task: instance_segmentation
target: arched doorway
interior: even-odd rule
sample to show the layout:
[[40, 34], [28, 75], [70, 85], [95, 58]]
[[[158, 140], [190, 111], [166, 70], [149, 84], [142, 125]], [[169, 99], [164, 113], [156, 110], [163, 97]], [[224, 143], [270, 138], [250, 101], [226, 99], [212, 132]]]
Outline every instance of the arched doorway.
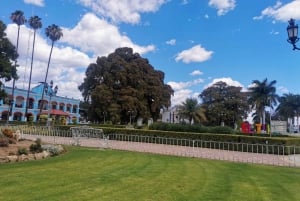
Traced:
[[13, 116], [13, 120], [16, 121], [22, 121], [22, 116], [24, 115], [20, 112], [15, 112]]
[[8, 111], [3, 111], [1, 115], [1, 119], [4, 120], [8, 120], [9, 116], [9, 115]]

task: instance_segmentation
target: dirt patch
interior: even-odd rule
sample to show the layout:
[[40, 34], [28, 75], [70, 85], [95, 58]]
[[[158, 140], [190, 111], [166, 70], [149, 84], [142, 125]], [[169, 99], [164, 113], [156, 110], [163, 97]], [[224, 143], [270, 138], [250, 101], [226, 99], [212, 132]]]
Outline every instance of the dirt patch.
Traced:
[[34, 141], [28, 140], [21, 140], [17, 142], [15, 143], [17, 144], [9, 144], [9, 146], [7, 147], [0, 147], [0, 157], [4, 157], [10, 155], [17, 155], [18, 149], [21, 148], [26, 148], [29, 152], [29, 149], [30, 145], [35, 143]]

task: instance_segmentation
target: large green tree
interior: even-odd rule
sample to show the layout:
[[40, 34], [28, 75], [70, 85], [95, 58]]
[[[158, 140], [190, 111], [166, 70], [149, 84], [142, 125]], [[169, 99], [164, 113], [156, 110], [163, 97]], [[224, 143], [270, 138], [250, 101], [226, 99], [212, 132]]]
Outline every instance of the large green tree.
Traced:
[[3, 99], [6, 95], [5, 91], [2, 88], [3, 84], [1, 80], [4, 79], [5, 81], [9, 81], [14, 78], [17, 77], [17, 73], [16, 66], [13, 64], [16, 60], [18, 56], [15, 46], [11, 43], [7, 37], [5, 32], [6, 26], [1, 20], [0, 22], [0, 99]]
[[265, 115], [266, 117], [265, 110], [266, 106], [273, 108], [273, 106], [277, 104], [279, 96], [276, 94], [276, 90], [275, 83], [276, 85], [276, 80], [274, 80], [270, 82], [269, 83], [266, 77], [262, 82], [258, 80], [254, 80], [252, 83], [252, 86], [248, 88], [249, 92], [249, 103], [251, 104], [251, 108], [256, 111], [257, 114], [260, 120], [260, 122], [263, 126], [263, 130], [265, 130], [266, 129], [265, 124]]
[[203, 105], [199, 104], [197, 99], [195, 98], [187, 98], [182, 104], [178, 106], [180, 119], [181, 118], [185, 118], [188, 119], [190, 124], [195, 123], [199, 123], [207, 121], [205, 114], [205, 109], [201, 106]]
[[202, 91], [202, 92], [199, 96], [202, 100], [202, 104], [206, 112], [207, 122], [208, 125], [215, 126], [223, 124], [236, 128], [238, 123], [247, 117], [247, 113], [249, 112], [249, 107], [247, 103], [247, 93], [243, 92], [241, 87], [231, 86], [221, 81], [216, 83]]
[[133, 49], [126, 47], [117, 49], [106, 57], [98, 57], [96, 62], [89, 65], [86, 71], [86, 76], [83, 83], [79, 87], [86, 102], [90, 103], [89, 114], [89, 120], [102, 121], [106, 114], [106, 119], [115, 123], [120, 122], [124, 123], [129, 121], [130, 116], [137, 118], [153, 118], [155, 121], [159, 116], [161, 108], [170, 106], [170, 99], [173, 92], [172, 88], [168, 85], [164, 83], [164, 74], [162, 71], [156, 70], [154, 68], [147, 59], [143, 58], [137, 53], [133, 53]]

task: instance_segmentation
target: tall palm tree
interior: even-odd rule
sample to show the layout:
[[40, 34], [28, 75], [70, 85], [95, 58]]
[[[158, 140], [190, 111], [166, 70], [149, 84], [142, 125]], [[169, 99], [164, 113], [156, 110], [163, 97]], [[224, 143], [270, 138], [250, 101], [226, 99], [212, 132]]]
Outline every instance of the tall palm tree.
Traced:
[[30, 17], [29, 22], [30, 27], [34, 30], [33, 43], [32, 48], [31, 65], [30, 71], [29, 82], [28, 86], [26, 102], [25, 117], [27, 120], [27, 115], [29, 103], [29, 93], [31, 85], [32, 70], [33, 64], [34, 53], [35, 45], [36, 31], [42, 27], [42, 25], [41, 18], [40, 18], [37, 16], [32, 16], [34, 17]]
[[[23, 11], [19, 10], [17, 10], [11, 14], [10, 19], [11, 19], [13, 23], [17, 24], [18, 27], [17, 36], [16, 50], [18, 53], [19, 40], [20, 30], [20, 26], [26, 23], [26, 19], [24, 15]], [[18, 79], [18, 77], [16, 73], [14, 75], [13, 73], [13, 78], [12, 95], [12, 100], [10, 104], [10, 112], [9, 110], [10, 115], [12, 115], [12, 111], [14, 102], [14, 98], [15, 84], [16, 79]], [[17, 66], [17, 58], [15, 61], [15, 70]]]
[[206, 121], [205, 111], [201, 105], [198, 102], [196, 98], [187, 98], [182, 104], [178, 106], [179, 111], [179, 115], [184, 118], [186, 118], [188, 119], [190, 124], [194, 121], [198, 123], [199, 123], [202, 121]]
[[276, 89], [274, 85], [276, 84], [276, 80], [274, 80], [270, 82], [269, 83], [266, 77], [261, 83], [259, 80], [255, 80], [252, 82], [252, 86], [248, 88], [249, 92], [249, 101], [251, 105], [252, 109], [256, 110], [256, 112], [258, 115], [260, 119], [260, 123], [264, 126], [263, 130], [267, 129], [265, 127], [265, 107], [269, 105], [272, 109], [277, 102], [279, 97], [276, 93]]
[[45, 85], [47, 83], [47, 79], [49, 67], [52, 54], [54, 43], [62, 37], [63, 35], [62, 31], [60, 27], [54, 24], [53, 24], [49, 26], [45, 29], [46, 35], [49, 39], [50, 37], [51, 43], [52, 41], [51, 47], [50, 54], [49, 56], [47, 68], [44, 82], [44, 86], [43, 87], [41, 103], [42, 103], [40, 109], [40, 113], [41, 113], [43, 106], [44, 100], [43, 102], [44, 97]]

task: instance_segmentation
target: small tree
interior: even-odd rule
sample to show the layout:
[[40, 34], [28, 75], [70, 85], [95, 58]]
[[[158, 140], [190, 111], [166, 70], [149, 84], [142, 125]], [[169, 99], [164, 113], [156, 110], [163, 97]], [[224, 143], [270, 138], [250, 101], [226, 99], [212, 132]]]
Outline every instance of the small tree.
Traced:
[[195, 98], [187, 98], [182, 104], [178, 106], [179, 110], [179, 116], [188, 119], [190, 124], [192, 124], [193, 120], [196, 123], [200, 123], [203, 121], [207, 121], [205, 114], [205, 109], [199, 104], [197, 99]]

